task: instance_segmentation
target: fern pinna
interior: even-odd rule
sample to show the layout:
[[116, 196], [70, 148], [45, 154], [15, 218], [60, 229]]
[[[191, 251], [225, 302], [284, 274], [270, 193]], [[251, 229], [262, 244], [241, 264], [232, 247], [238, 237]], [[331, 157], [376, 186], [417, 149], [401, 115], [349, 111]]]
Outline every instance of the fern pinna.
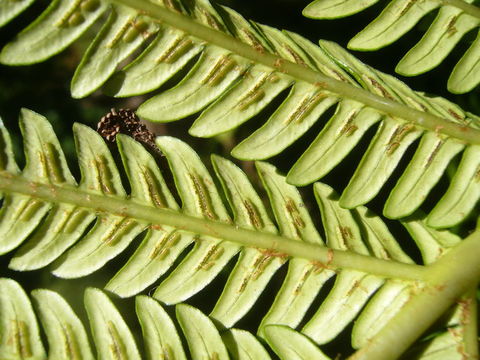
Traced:
[[[229, 359], [228, 351], [234, 359], [272, 359], [263, 344], [251, 333], [238, 329], [230, 329], [220, 333], [211, 320], [197, 309], [184, 304], [176, 305], [176, 317], [187, 341], [191, 356], [187, 357], [188, 351], [184, 349], [175, 325], [169, 315], [158, 302], [149, 297], [142, 295], [135, 298], [137, 316], [142, 328], [146, 356], [150, 359], [158, 358], [184, 360], [189, 359]], [[83, 324], [65, 300], [55, 292], [44, 289], [36, 289], [32, 293], [40, 320], [44, 328], [49, 346], [48, 359], [74, 359], [91, 360], [95, 359]], [[141, 359], [141, 353], [124, 319], [106, 295], [98, 289], [90, 288], [85, 291], [85, 305], [89, 318], [98, 357], [108, 359]], [[9, 356], [13, 358], [45, 358], [46, 352], [40, 339], [38, 324], [31, 304], [28, 297], [19, 284], [10, 279], [0, 278], [0, 309], [7, 310], [16, 316], [9, 324], [11, 347], [1, 346], [2, 357]], [[285, 326], [277, 325], [268, 325], [265, 330], [266, 339], [270, 347], [284, 359], [303, 358], [328, 359], [307, 337]]]
[[[321, 345], [331, 343], [355, 319], [351, 335], [353, 348], [360, 350], [352, 358], [384, 359], [397, 357], [458, 299], [456, 304], [436, 335], [421, 352], [420, 358], [433, 355], [461, 357], [476, 352], [475, 296], [472, 292], [480, 275], [476, 252], [480, 239], [478, 230], [463, 241], [451, 232], [430, 229], [419, 215], [402, 221], [422, 254], [424, 265], [416, 265], [403, 250], [381, 219], [364, 207], [349, 210], [340, 207], [337, 194], [327, 184], [314, 184], [314, 194], [320, 208], [326, 243], [319, 234], [297, 190], [271, 165], [261, 162], [255, 165], [268, 196], [274, 220], [244, 173], [230, 161], [217, 156], [212, 156], [212, 165], [223, 190], [224, 200], [213, 179], [193, 149], [175, 138], [158, 136], [156, 143], [168, 161], [182, 205], [178, 205], [152, 155], [139, 143], [124, 135], [117, 135], [118, 147], [131, 190], [129, 195], [124, 189], [118, 169], [106, 144], [98, 133], [84, 125], [75, 124], [74, 133], [81, 179], [78, 184], [71, 174], [59, 143], [48, 120], [32, 111], [22, 110], [20, 124], [24, 138], [26, 165], [22, 172], [16, 165], [7, 128], [1, 126], [1, 157], [0, 188], [4, 196], [0, 216], [0, 250], [4, 255], [15, 250], [8, 267], [21, 271], [39, 269], [51, 264], [53, 275], [64, 278], [78, 278], [94, 272], [119, 255], [136, 238], [142, 239], [132, 256], [105, 285], [106, 289], [122, 297], [129, 297], [150, 289], [153, 297], [165, 304], [176, 304], [187, 300], [204, 288], [238, 255], [224, 288], [209, 316], [224, 328], [231, 328], [252, 308], [274, 274], [282, 266], [288, 266], [288, 271], [269, 311], [264, 315], [256, 334], [267, 341], [281, 358], [290, 359], [293, 349], [303, 343], [308, 351], [320, 354]], [[0, 298], [1, 352], [24, 360], [26, 346], [41, 358], [44, 354], [28, 298], [18, 284], [4, 278]], [[86, 291], [85, 300], [97, 352], [106, 358], [136, 358], [138, 350], [126, 326], [118, 315], [109, 315], [111, 306], [105, 295], [92, 289]], [[75, 331], [84, 331], [72, 311], [57, 294], [38, 289], [33, 295], [40, 303], [38, 311], [50, 343], [61, 336], [64, 344], [50, 345], [50, 351], [61, 351], [61, 357], [75, 359], [72, 338], [84, 343], [84, 335], [74, 335]], [[204, 339], [194, 320], [180, 315], [179, 321], [186, 335], [191, 354], [206, 351], [211, 359], [228, 357], [219, 335], [214, 346]], [[148, 353], [161, 354], [174, 345], [152, 347], [152, 337], [167, 336], [170, 327], [153, 331], [150, 310], [138, 309]], [[313, 314], [304, 317], [330, 278], [335, 283]], [[157, 302], [139, 297], [138, 302], [148, 302], [156, 311], [161, 311]], [[405, 346], [391, 346], [392, 336], [403, 339]], [[254, 343], [259, 346], [258, 340], [245, 334]], [[190, 340], [188, 331], [198, 337]]]
[[[436, 67], [448, 56], [459, 42], [480, 25], [480, 9], [474, 4], [475, 0], [392, 0], [384, 9], [381, 14], [351, 40], [348, 45], [350, 49], [367, 51], [376, 50], [394, 42], [414, 27], [423, 17], [427, 17], [436, 10], [435, 17], [423, 37], [399, 62], [396, 69], [398, 73], [407, 76], [419, 75]], [[471, 91], [480, 83], [479, 61], [480, 36], [473, 40], [465, 40], [469, 47], [455, 66], [448, 80], [448, 90], [454, 93], [463, 93]], [[303, 12], [305, 16], [317, 19], [329, 19], [352, 15], [374, 5], [378, 0], [359, 1], [353, 0], [315, 0], [306, 7]]]
[[[265, 109], [275, 99], [288, 91], [287, 95], [274, 111], [261, 116], [269, 116], [268, 120], [233, 149], [232, 156], [247, 160], [262, 160], [283, 152], [310, 129], [330, 109], [336, 110], [317, 136], [287, 174], [287, 181], [294, 185], [307, 185], [324, 177], [353, 150], [369, 129], [376, 129], [370, 145], [340, 198], [341, 206], [351, 208], [366, 204], [376, 196], [390, 177], [410, 146], [419, 142], [415, 155], [392, 191], [384, 209], [384, 216], [397, 219], [413, 214], [422, 204], [444, 173], [450, 161], [463, 153], [457, 173], [444, 196], [433, 210], [427, 221], [429, 225], [438, 228], [449, 228], [465, 220], [476, 204], [480, 195], [478, 178], [480, 133], [478, 117], [442, 98], [415, 92], [393, 77], [377, 71], [362, 63], [335, 43], [321, 40], [317, 46], [294, 32], [282, 31], [246, 20], [231, 9], [213, 6], [206, 0], [191, 1], [186, 4], [178, 1], [152, 2], [141, 0], [102, 1], [98, 0], [67, 1], [55, 0], [34, 22], [3, 48], [0, 57], [2, 63], [11, 65], [28, 64], [41, 61], [61, 51], [91, 27], [104, 14], [109, 16], [85, 53], [72, 79], [71, 88], [73, 97], [84, 97], [101, 88], [109, 95], [124, 97], [149, 93], [156, 90], [184, 68], [190, 70], [176, 85], [150, 98], [139, 107], [137, 114], [146, 119], [159, 122], [171, 122], [195, 114], [199, 114], [189, 131], [193, 136], [210, 137], [233, 130]], [[30, 1], [3, 2], [4, 23], [15, 17]]]

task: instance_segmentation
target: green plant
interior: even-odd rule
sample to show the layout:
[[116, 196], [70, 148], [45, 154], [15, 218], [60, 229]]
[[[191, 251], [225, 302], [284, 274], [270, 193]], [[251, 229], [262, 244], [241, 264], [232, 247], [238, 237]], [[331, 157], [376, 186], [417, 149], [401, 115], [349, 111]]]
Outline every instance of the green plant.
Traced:
[[[446, 58], [456, 45], [465, 35], [478, 27], [480, 23], [480, 9], [473, 5], [474, 0], [442, 0], [420, 1], [396, 0], [389, 3], [378, 17], [350, 41], [348, 45], [351, 49], [368, 51], [375, 50], [390, 44], [412, 29], [421, 18], [431, 14], [434, 9], [440, 8], [435, 18], [422, 38], [398, 63], [396, 70], [399, 74], [410, 76], [419, 75], [436, 67]], [[453, 70], [448, 80], [448, 87], [450, 91], [457, 93], [464, 93], [470, 91], [476, 87], [480, 81], [478, 66], [480, 38], [476, 38], [468, 48]], [[375, 4], [378, 0], [359, 2], [355, 1], [317, 0], [307, 6], [304, 11], [305, 16], [320, 19], [336, 18], [350, 15], [363, 10]]]
[[[0, 183], [4, 196], [0, 215], [1, 253], [8, 254], [21, 244], [10, 259], [9, 268], [22, 271], [42, 268], [53, 263], [53, 274], [66, 279], [87, 276], [121, 254], [135, 238], [142, 242], [104, 288], [124, 298], [139, 294], [167, 273], [152, 295], [166, 305], [190, 300], [218, 276], [229, 278], [210, 315], [217, 324], [185, 305], [177, 305], [177, 317], [194, 358], [227, 358], [220, 332], [233, 358], [267, 356], [259, 341], [242, 331], [225, 332], [258, 306], [258, 298], [279, 268], [289, 266], [272, 306], [258, 327], [258, 333], [281, 358], [315, 358], [324, 356], [317, 346], [337, 341], [346, 327], [355, 319], [351, 337], [355, 358], [380, 359], [397, 358], [428, 330], [429, 335], [412, 347], [408, 356], [420, 358], [474, 358], [478, 355], [475, 290], [480, 274], [476, 253], [480, 239], [467, 220], [477, 215], [480, 138], [478, 117], [443, 98], [417, 93], [395, 78], [368, 67], [334, 43], [323, 41], [317, 46], [298, 35], [249, 22], [230, 9], [212, 7], [207, 1], [165, 2], [165, 7], [144, 0], [122, 0], [116, 5], [80, 63], [72, 80], [73, 97], [85, 97], [100, 88], [115, 96], [128, 96], [153, 91], [185, 66], [191, 70], [175, 88], [161, 91], [139, 107], [137, 114], [153, 121], [169, 122], [202, 111], [189, 131], [195, 136], [209, 137], [233, 130], [256, 114], [272, 114], [267, 123], [234, 148], [231, 154], [242, 159], [265, 159], [282, 152], [310, 128], [332, 106], [336, 112], [285, 177], [272, 165], [258, 161], [256, 166], [275, 220], [247, 176], [229, 160], [213, 155], [212, 165], [222, 188], [222, 193], [194, 150], [185, 143], [167, 136], [156, 139], [167, 160], [177, 189], [169, 188], [153, 157], [140, 145], [124, 135], [117, 136], [118, 151], [131, 189], [127, 196], [118, 167], [102, 138], [83, 124], [73, 126], [81, 181], [77, 184], [68, 167], [60, 145], [46, 118], [24, 109], [20, 119], [27, 163], [22, 172], [16, 165], [9, 135], [3, 125]], [[60, 51], [90, 27], [107, 9], [106, 2], [88, 0], [76, 2], [54, 1], [45, 14], [2, 50], [0, 61], [11, 64], [24, 64], [39, 61]], [[3, 279], [0, 298], [1, 352], [16, 352], [14, 359], [45, 355], [28, 297], [13, 280]], [[33, 295], [50, 347], [50, 356], [74, 358], [79, 349], [87, 349], [85, 331], [66, 302], [50, 291], [38, 290]], [[134, 358], [140, 356], [130, 332], [110, 302], [98, 289], [86, 290], [86, 306], [97, 351], [104, 358]], [[340, 197], [330, 186], [318, 182], [312, 187], [320, 209], [326, 247], [312, 220], [313, 201], [304, 201], [295, 185], [307, 185], [323, 177], [344, 160], [362, 138], [368, 138], [369, 148]], [[148, 316], [165, 319], [165, 315], [156, 301], [139, 295], [136, 306], [148, 354], [153, 357], [183, 352], [177, 334], [165, 339], [173, 325], [161, 327]], [[401, 237], [392, 235], [381, 218], [362, 206], [376, 197], [412, 143], [419, 145], [381, 209], [385, 216], [406, 227], [422, 257], [414, 260], [402, 250]], [[28, 1], [8, 1], [0, 13], [13, 18]], [[454, 175], [447, 189], [435, 187], [447, 168]], [[431, 190], [436, 191], [432, 206], [424, 202]], [[277, 106], [274, 100], [289, 89], [289, 95]], [[379, 126], [373, 139], [364, 135], [374, 126]], [[144, 51], [132, 61], [128, 57], [140, 48]], [[117, 66], [127, 59], [129, 64], [116, 72]], [[239, 254], [235, 267], [228, 265]]]

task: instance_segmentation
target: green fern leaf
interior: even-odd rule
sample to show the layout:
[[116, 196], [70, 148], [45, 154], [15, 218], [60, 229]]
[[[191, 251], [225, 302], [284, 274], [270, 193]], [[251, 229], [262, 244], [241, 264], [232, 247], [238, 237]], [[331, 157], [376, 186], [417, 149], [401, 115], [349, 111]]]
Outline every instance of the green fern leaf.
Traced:
[[309, 17], [316, 18], [328, 18], [326, 19], [334, 18], [343, 17], [355, 14], [375, 4], [379, 0], [367, 0], [363, 1], [347, 0], [316, 0], [307, 6], [304, 11], [304, 15]]
[[81, 321], [72, 310], [66, 301], [56, 292], [44, 289], [37, 289], [32, 292], [32, 296], [37, 304], [37, 312], [39, 315], [40, 321], [47, 336], [48, 344], [49, 345], [48, 358], [53, 360], [74, 359], [82, 359], [91, 360], [95, 359], [91, 350], [85, 329]]
[[185, 360], [186, 356], [181, 341], [174, 324], [166, 312], [158, 302], [151, 298], [146, 296], [136, 296], [136, 311], [142, 327], [143, 336], [145, 340], [145, 348], [147, 354], [150, 359], [154, 359], [160, 356], [167, 359], [171, 359]]
[[279, 356], [283, 360], [289, 359], [294, 360], [311, 359], [328, 360], [329, 358], [323, 354], [315, 344], [307, 337], [285, 326], [271, 325], [268, 325], [265, 330], [266, 339], [269, 344]]
[[180, 304], [176, 306], [176, 315], [188, 342], [192, 358], [203, 358], [225, 360], [229, 359], [228, 353], [219, 333], [212, 321], [203, 315], [199, 310], [188, 305]]
[[[270, 355], [256, 337], [245, 331], [237, 329], [223, 330], [217, 328], [208, 317], [195, 308], [181, 304], [176, 307], [178, 321], [188, 342], [190, 351], [182, 346], [180, 335], [177, 331], [174, 322], [158, 302], [146, 296], [136, 296], [136, 312], [142, 328], [145, 353], [149, 359], [162, 358], [186, 359], [186, 354], [195, 359], [204, 354], [210, 359], [270, 359]], [[20, 286], [14, 280], [3, 278], [0, 281], [3, 293], [18, 301], [16, 306], [23, 306], [22, 312], [0, 312], [0, 330], [4, 333], [15, 331], [18, 342], [9, 341], [13, 338], [2, 339], [2, 345], [8, 344], [15, 351], [10, 353], [8, 348], [2, 348], [2, 357], [10, 359], [57, 359], [86, 359], [93, 358], [84, 326], [65, 300], [55, 292], [43, 289], [34, 290], [31, 295], [36, 301], [41, 327], [46, 332], [50, 347], [48, 353], [44, 352], [40, 337], [31, 339], [29, 331], [35, 331], [37, 336], [40, 329], [35, 320], [35, 314], [28, 297]], [[138, 349], [127, 324], [120, 316], [116, 308], [107, 296], [98, 289], [88, 288], [85, 293], [85, 306], [88, 312], [92, 335], [98, 355], [103, 359], [136, 358], [143, 348]], [[292, 359], [307, 360], [312, 358], [329, 359], [313, 341], [303, 334], [283, 325], [269, 325], [265, 329], [267, 343], [280, 359]], [[430, 342], [411, 352], [409, 358], [428, 359], [461, 359], [465, 353], [463, 348], [459, 349], [462, 334], [460, 324], [466, 320], [465, 315], [468, 305], [458, 308], [450, 319], [447, 331], [435, 334]], [[41, 348], [40, 352], [32, 352], [32, 345]], [[26, 317], [33, 318], [29, 323], [23, 323]], [[0, 305], [5, 306], [8, 302], [0, 301]], [[11, 324], [21, 324], [21, 328], [15, 327]], [[10, 322], [4, 323], [7, 316]]]
[[479, 167], [479, 155], [478, 153], [480, 149], [476, 146], [471, 146], [465, 152], [462, 159], [461, 165], [452, 180], [452, 184], [444, 196], [437, 204], [428, 217], [428, 225], [435, 227], [440, 227], [437, 225], [451, 226], [459, 222], [459, 209], [463, 209], [469, 211], [474, 208], [475, 199], [478, 198], [476, 194], [480, 191], [478, 179], [479, 175], [478, 171]]
[[236, 329], [231, 329], [222, 333], [222, 338], [228, 349], [233, 360], [241, 360], [260, 359], [271, 360], [269, 353], [265, 349], [257, 338], [247, 331]]
[[107, 296], [99, 290], [94, 288], [90, 288], [85, 291], [85, 305], [88, 315], [93, 336], [99, 357], [109, 359], [121, 358], [132, 359], [141, 359], [137, 346], [130, 330], [121, 315]]
[[[50, 347], [46, 354], [38, 334], [39, 329], [30, 300], [18, 283], [10, 279], [2, 278], [0, 284], [3, 294], [10, 296], [10, 302], [0, 297], [0, 304], [3, 310], [15, 300], [18, 308], [23, 307], [21, 312], [8, 311], [9, 322], [5, 322], [7, 312], [0, 313], [0, 330], [11, 337], [2, 339], [1, 345], [9, 344], [13, 350], [3, 345], [1, 355], [3, 359], [60, 359], [64, 360], [85, 359], [94, 359], [84, 326], [67, 302], [56, 292], [38, 288], [32, 292], [32, 297], [36, 300], [40, 323], [46, 334]], [[177, 320], [190, 347], [190, 358], [229, 359], [227, 347], [232, 359], [255, 359], [257, 355], [264, 359], [270, 359], [267, 351], [255, 336], [245, 331], [234, 329], [220, 332], [208, 317], [195, 308], [183, 304], [177, 306]], [[138, 359], [140, 354], [129, 327], [109, 298], [100, 289], [88, 288], [85, 292], [85, 305], [98, 358], [107, 359]], [[178, 332], [172, 319], [158, 302], [146, 296], [137, 296], [136, 301], [136, 312], [142, 328], [145, 353], [148, 359], [164, 358], [169, 359], [187, 359], [188, 349], [184, 349]], [[34, 335], [26, 331], [35, 331]], [[13, 336], [17, 336], [14, 343]], [[23, 322], [28, 318], [29, 322]]]
[[45, 358], [45, 350], [40, 338], [40, 331], [32, 306], [28, 297], [20, 285], [11, 279], [0, 278], [0, 325], [2, 329], [0, 339], [0, 353], [4, 358], [11, 359]]
[[6, 24], [27, 8], [34, 0], [21, 0], [23, 1], [3, 2], [0, 5], [0, 27]]
[[18, 35], [17, 40], [6, 45], [0, 55], [0, 61], [5, 64], [16, 65], [23, 65], [35, 63], [45, 60], [62, 51], [78, 38], [106, 11], [106, 7], [105, 3], [97, 0], [81, 1], [70, 1], [54, 0], [49, 6], [37, 19]]
[[[320, 48], [299, 35], [247, 21], [231, 9], [214, 7], [206, 0], [192, 2], [185, 6], [179, 2], [170, 2], [163, 6], [142, 0], [123, 0], [107, 6], [107, 1], [88, 0], [72, 2], [58, 0], [0, 53], [0, 61], [11, 64], [40, 61], [58, 52], [77, 38], [103, 13], [109, 12], [108, 18], [81, 60], [72, 81], [72, 94], [76, 97], [83, 97], [102, 87], [110, 94], [123, 97], [147, 93], [158, 88], [183, 68], [189, 71], [176, 85], [152, 97], [139, 107], [138, 114], [153, 121], [170, 122], [200, 113], [189, 132], [194, 136], [211, 137], [236, 128], [260, 112], [285, 90], [290, 92], [261, 127], [234, 148], [232, 154], [239, 159], [260, 160], [281, 153], [310, 129], [330, 108], [336, 108], [335, 114], [326, 124], [318, 136], [289, 172], [287, 181], [295, 185], [305, 185], [320, 179], [328, 173], [353, 150], [367, 130], [379, 123], [376, 134], [341, 198], [342, 206], [352, 208], [366, 203], [377, 195], [414, 141], [421, 137], [420, 146], [406, 173], [392, 191], [383, 213], [389, 218], [402, 218], [415, 212], [442, 176], [446, 166], [454, 156], [480, 143], [479, 119], [444, 99], [432, 97], [413, 91], [397, 79], [374, 70], [359, 61], [337, 45], [326, 41], [320, 41]], [[448, 209], [456, 213], [450, 217], [441, 216], [436, 209], [429, 225], [441, 228], [451, 227], [463, 221], [474, 207], [479, 197], [474, 178], [470, 176], [471, 182], [453, 182], [445, 198], [459, 205]], [[400, 21], [412, 22], [430, 8], [413, 3]], [[329, 1], [320, 6], [338, 10], [349, 3]], [[40, 45], [46, 54], [25, 54], [23, 48], [34, 49]], [[374, 2], [357, 3], [357, 11]], [[438, 6], [438, 0], [430, 0], [429, 6]], [[119, 64], [128, 63], [123, 69], [116, 70]], [[81, 21], [71, 23], [77, 16]]]
[[[120, 154], [133, 191], [128, 197], [123, 187], [117, 166], [100, 135], [85, 126], [76, 124], [74, 130], [82, 179], [78, 185], [71, 175], [52, 129], [45, 117], [23, 109], [21, 119], [28, 163], [22, 173], [13, 165], [11, 148], [7, 145], [2, 152], [3, 169], [0, 173], [0, 189], [5, 196], [1, 214], [13, 212], [17, 215], [0, 218], [0, 227], [8, 229], [23, 226], [27, 231], [10, 233], [6, 231], [2, 238], [9, 251], [23, 243], [10, 264], [10, 268], [27, 269], [33, 261], [30, 252], [36, 256], [39, 268], [58, 258], [52, 271], [56, 276], [81, 277], [97, 270], [110, 260], [117, 257], [137, 235], [142, 242], [125, 266], [107, 283], [107, 288], [123, 296], [132, 296], [152, 285], [168, 270], [170, 274], [156, 285], [153, 297], [165, 303], [179, 303], [202, 291], [239, 251], [239, 257], [209, 317], [230, 329], [252, 309], [271, 278], [282, 264], [288, 265], [288, 271], [271, 307], [261, 321], [258, 332], [261, 337], [268, 338], [267, 329], [274, 324], [300, 330], [317, 344], [327, 344], [335, 340], [355, 318], [359, 319], [352, 334], [352, 340], [359, 353], [373, 354], [383, 348], [391, 327], [399, 328], [403, 335], [410, 338], [407, 347], [458, 298], [474, 287], [480, 272], [475, 255], [478, 232], [463, 240], [448, 231], [435, 230], [425, 225], [426, 217], [420, 213], [404, 222], [428, 266], [416, 265], [404, 252], [381, 219], [363, 207], [351, 210], [340, 207], [339, 196], [327, 185], [315, 183], [314, 192], [320, 209], [326, 240], [324, 244], [298, 191], [270, 164], [257, 162], [257, 170], [267, 193], [275, 219], [270, 219], [267, 209], [243, 172], [228, 160], [215, 156], [211, 159], [227, 200], [223, 200], [219, 189], [196, 153], [187, 145], [172, 137], [159, 137], [156, 142], [168, 160], [183, 207], [177, 205], [152, 156], [139, 144], [124, 135], [118, 136]], [[128, 354], [129, 358], [140, 357], [139, 353], [125, 324], [107, 298], [97, 290], [87, 290], [86, 302], [97, 349], [103, 354]], [[61, 300], [53, 311], [44, 303], [49, 294], [39, 300], [41, 318], [51, 318], [54, 310], [71, 325], [48, 324], [46, 333], [62, 329], [67, 346], [52, 352], [74, 353], [77, 346], [68, 340], [72, 335], [82, 342], [82, 329]], [[447, 318], [457, 328], [455, 337], [444, 335], [440, 343], [452, 348], [464, 341], [467, 354], [473, 351], [469, 340], [476, 326], [469, 325], [469, 312], [462, 310]], [[191, 310], [183, 307], [180, 323], [187, 334], [215, 330], [210, 322], [189, 323]], [[202, 350], [197, 347], [195, 336], [189, 340], [191, 351], [227, 356], [220, 335], [211, 335], [217, 339]], [[162, 346], [147, 345], [148, 352], [180, 351], [175, 337], [155, 336]], [[21, 290], [13, 287], [4, 299], [0, 297], [0, 315], [21, 312], [8, 302]], [[310, 307], [331, 277], [335, 283], [313, 315], [306, 316]], [[156, 333], [148, 314], [160, 311], [145, 309], [139, 316], [149, 336]], [[414, 314], [422, 319], [423, 329], [407, 319]], [[394, 358], [407, 348], [399, 347], [385, 358]], [[245, 346], [261, 351], [248, 336]], [[5, 127], [1, 131], [3, 143], [10, 144]], [[21, 198], [23, 208], [7, 199], [11, 197]], [[34, 343], [37, 331], [33, 328], [26, 330]], [[85, 220], [97, 222], [86, 232]], [[53, 242], [52, 251], [47, 251], [46, 239]], [[145, 300], [142, 306], [155, 308], [152, 302]], [[30, 202], [47, 205], [27, 208]], [[55, 226], [52, 234], [46, 231], [46, 226]], [[9, 320], [2, 320], [4, 327], [11, 327]], [[28, 300], [17, 302], [26, 309]], [[193, 240], [194, 246], [181, 254]], [[11, 346], [8, 336], [2, 343]], [[174, 261], [183, 260], [173, 269]], [[230, 218], [228, 204], [235, 218]], [[51, 220], [40, 223], [44, 216]], [[467, 304], [472, 295], [465, 295]], [[303, 341], [296, 335], [294, 342]]]
[[[444, 1], [434, 0], [426, 1], [392, 0], [377, 18], [351, 40], [348, 45], [350, 49], [368, 51], [381, 48], [394, 42], [414, 27], [419, 20], [434, 10], [440, 8], [438, 13], [423, 37], [399, 62], [396, 69], [398, 73], [407, 76], [414, 76], [427, 72], [440, 64], [466, 34], [480, 25], [480, 9], [472, 4], [474, 0], [462, 0]], [[473, 90], [480, 81], [478, 74], [479, 45], [480, 41], [477, 37], [455, 67], [448, 81], [448, 90], [454, 93], [464, 93]], [[328, 19], [348, 16], [363, 10], [378, 1], [361, 1], [363, 2], [330, 0], [316, 0], [307, 6], [302, 13], [306, 16], [317, 19]]]
[[130, 55], [147, 40], [150, 36], [155, 34], [158, 30], [158, 26], [144, 20], [144, 16], [137, 15], [137, 12], [127, 7], [117, 6], [114, 11], [110, 12], [110, 16], [87, 50], [73, 77], [71, 85], [72, 96], [78, 98], [84, 97], [92, 93], [106, 82], [114, 72], [118, 65]]

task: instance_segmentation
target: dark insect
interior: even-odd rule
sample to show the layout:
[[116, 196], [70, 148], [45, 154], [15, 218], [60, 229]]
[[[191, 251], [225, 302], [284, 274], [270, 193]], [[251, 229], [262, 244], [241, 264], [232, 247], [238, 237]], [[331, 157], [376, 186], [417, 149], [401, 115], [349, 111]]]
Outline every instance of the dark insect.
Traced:
[[116, 140], [116, 135], [120, 133], [128, 135], [132, 137], [137, 141], [141, 142], [150, 152], [160, 156], [161, 152], [155, 144], [155, 135], [150, 131], [147, 128], [140, 120], [132, 110], [128, 109], [121, 109], [117, 111], [116, 109], [112, 108], [110, 112], [103, 116], [97, 125], [97, 132], [107, 141], [112, 143]]

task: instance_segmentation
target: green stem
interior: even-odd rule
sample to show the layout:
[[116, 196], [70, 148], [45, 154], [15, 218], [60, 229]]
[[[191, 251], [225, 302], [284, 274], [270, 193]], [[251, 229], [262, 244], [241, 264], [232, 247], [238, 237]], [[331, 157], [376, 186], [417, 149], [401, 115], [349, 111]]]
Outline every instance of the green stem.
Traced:
[[368, 344], [353, 355], [349, 360], [382, 360], [397, 359], [405, 351], [456, 301], [464, 294], [476, 286], [480, 278], [480, 262], [478, 258], [480, 246], [480, 230], [477, 230], [458, 245], [453, 248], [436, 262], [428, 267], [426, 279], [429, 284], [422, 287], [417, 292], [394, 318], [389, 322], [370, 340]]
[[0, 172], [0, 191], [10, 193], [19, 193], [50, 202], [61, 203], [68, 203], [93, 210], [127, 217], [152, 224], [167, 225], [183, 230], [226, 240], [246, 246], [271, 250], [273, 254], [307, 259], [329, 268], [349, 268], [389, 278], [399, 278], [417, 281], [423, 279], [426, 272], [423, 266], [384, 260], [347, 251], [335, 250], [311, 243], [297, 241], [285, 237], [242, 228], [233, 225], [190, 216], [168, 209], [155, 208], [139, 204], [130, 200], [108, 196], [89, 193], [81, 189], [69, 186], [62, 186], [32, 182], [23, 177], [6, 172]]
[[480, 8], [474, 5], [468, 3], [463, 0], [441, 0], [441, 2], [445, 5], [450, 5], [456, 7], [460, 9], [465, 13], [477, 18], [480, 18]]
[[146, 0], [109, 0], [117, 3], [122, 4], [146, 13], [151, 17], [202, 40], [230, 51], [256, 63], [262, 64], [282, 73], [289, 75], [293, 78], [313, 84], [321, 88], [350, 99], [355, 100], [389, 115], [406, 120], [424, 128], [451, 136], [471, 144], [480, 144], [480, 130], [456, 123], [422, 111], [417, 110], [392, 100], [374, 94], [362, 89], [326, 76], [317, 71], [289, 61], [273, 54], [262, 52], [242, 42], [228, 34], [213, 29], [196, 22], [187, 16], [180, 14]]

